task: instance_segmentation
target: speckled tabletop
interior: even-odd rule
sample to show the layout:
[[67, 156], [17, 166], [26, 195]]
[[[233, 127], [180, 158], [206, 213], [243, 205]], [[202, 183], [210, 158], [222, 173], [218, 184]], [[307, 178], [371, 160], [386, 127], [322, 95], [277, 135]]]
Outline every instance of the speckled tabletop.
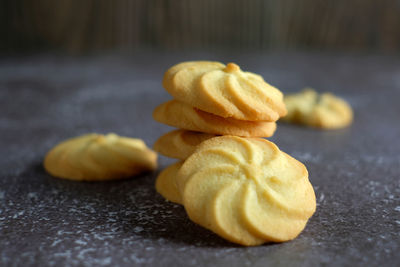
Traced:
[[[139, 55], [72, 58], [45, 55], [21, 58], [2, 58], [0, 62], [0, 265], [8, 266], [215, 266], [400, 266], [400, 56], [347, 55], [339, 54], [251, 54], [247, 55], [208, 53], [183, 54], [144, 52]], [[206, 59], [237, 62], [244, 69], [259, 73], [268, 81], [285, 92], [296, 91], [307, 85], [323, 91], [331, 91], [347, 99], [355, 109], [355, 122], [350, 128], [336, 131], [320, 131], [280, 123], [272, 140], [283, 150], [306, 164], [317, 195], [317, 210], [302, 234], [291, 242], [246, 248], [229, 243], [188, 220], [182, 207], [165, 201], [154, 189], [154, 182], [157, 172], [123, 181], [99, 183], [79, 183], [53, 178], [44, 172], [41, 164], [45, 152], [62, 139], [90, 132], [115, 132], [121, 135], [143, 138], [150, 147], [159, 135], [171, 129], [152, 120], [151, 113], [155, 106], [170, 98], [161, 86], [162, 73], [171, 65], [181, 60]], [[159, 157], [159, 170], [174, 161], [164, 157]]]

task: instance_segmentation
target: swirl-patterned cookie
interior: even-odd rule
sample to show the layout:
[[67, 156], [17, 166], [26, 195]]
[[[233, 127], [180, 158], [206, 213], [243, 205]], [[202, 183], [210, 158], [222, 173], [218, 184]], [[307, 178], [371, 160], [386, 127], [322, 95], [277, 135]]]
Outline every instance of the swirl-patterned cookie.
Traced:
[[248, 246], [255, 245], [270, 241], [281, 242], [293, 239], [303, 230], [308, 220], [316, 210], [316, 201], [314, 191], [308, 179], [308, 172], [303, 164], [278, 149], [276, 145], [264, 139], [258, 138], [244, 138], [233, 136], [223, 136], [210, 139], [200, 144], [196, 150], [184, 163], [178, 173], [177, 185], [182, 197], [182, 201], [190, 219], [202, 226], [209, 229], [229, 241]]
[[50, 150], [47, 154], [44, 161], [44, 166], [47, 172], [56, 177], [81, 181], [99, 181], [124, 178], [130, 177], [146, 171], [154, 170], [157, 166], [157, 154], [148, 148], [142, 140], [133, 138], [121, 137], [115, 134], [99, 135], [101, 134], [89, 134], [69, 139], [59, 144]]
[[178, 172], [184, 161], [180, 161], [165, 168], [158, 176], [156, 180], [156, 186], [155, 186], [158, 193], [160, 194], [166, 199], [170, 201], [178, 204], [182, 204], [181, 196], [179, 190], [178, 190], [176, 181]]
[[232, 118], [240, 120], [255, 121], [276, 121], [287, 113], [283, 101], [283, 94], [276, 88], [265, 82], [261, 76], [253, 73], [241, 71], [238, 65], [231, 63], [225, 65], [219, 62], [199, 61], [193, 61], [191, 62], [184, 62], [171, 67], [165, 74], [163, 80], [163, 86], [174, 98], [206, 112], [211, 113], [226, 118]]
[[296, 94], [286, 95], [284, 100], [288, 110], [287, 116], [281, 119], [284, 121], [290, 122], [323, 129], [337, 129], [346, 127], [352, 123], [353, 117], [353, 112], [349, 104], [341, 98], [337, 97], [330, 93], [319, 94], [312, 89], [306, 89], [301, 92]]
[[188, 130], [213, 134], [218, 135], [234, 135], [247, 137], [251, 136], [258, 137], [268, 137], [272, 136], [276, 129], [276, 122], [252, 121], [237, 120], [232, 118], [223, 118], [197, 109], [177, 100], [172, 100], [158, 106], [153, 113], [153, 118], [157, 121], [172, 126]]
[[183, 130], [178, 129], [167, 133], [162, 136], [155, 142], [154, 146], [154, 150], [165, 156], [179, 159], [184, 160], [192, 154], [198, 145], [202, 142], [215, 136], [216, 135], [198, 132]]

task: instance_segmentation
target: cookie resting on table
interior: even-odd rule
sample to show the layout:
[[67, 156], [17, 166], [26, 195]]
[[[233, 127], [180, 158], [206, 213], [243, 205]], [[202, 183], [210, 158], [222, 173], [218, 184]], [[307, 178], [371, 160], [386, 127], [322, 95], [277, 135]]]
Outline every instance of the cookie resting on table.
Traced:
[[304, 165], [295, 159], [283, 152], [273, 143], [261, 138], [244, 138], [233, 136], [223, 136], [209, 139], [200, 144], [196, 150], [183, 164], [178, 172], [178, 176], [176, 182], [182, 198], [182, 202], [190, 219], [196, 223], [214, 232], [220, 236], [232, 242], [248, 246], [257, 245], [267, 242], [281, 242], [293, 239], [299, 235], [316, 209], [316, 201], [313, 188], [308, 179], [308, 172]]
[[93, 133], [66, 140], [57, 145], [48, 152], [44, 161], [44, 166], [47, 172], [56, 177], [80, 181], [99, 181], [119, 179], [133, 176], [148, 171], [157, 169], [157, 154], [148, 148], [142, 140], [133, 138], [121, 137], [115, 134], [102, 135]]
[[337, 129], [347, 127], [352, 123], [353, 117], [353, 112], [350, 105], [342, 99], [330, 93], [319, 94], [312, 89], [306, 89], [299, 93], [286, 95], [285, 96], [284, 100], [289, 113], [281, 120], [288, 122], [324, 129]]
[[177, 174], [179, 170], [183, 163], [183, 161], [181, 161], [176, 163], [169, 166], [162, 171], [161, 171], [156, 180], [156, 185], [155, 185], [157, 192], [163, 196], [167, 200], [178, 204], [182, 204], [181, 196], [179, 191], [178, 190], [176, 182]]

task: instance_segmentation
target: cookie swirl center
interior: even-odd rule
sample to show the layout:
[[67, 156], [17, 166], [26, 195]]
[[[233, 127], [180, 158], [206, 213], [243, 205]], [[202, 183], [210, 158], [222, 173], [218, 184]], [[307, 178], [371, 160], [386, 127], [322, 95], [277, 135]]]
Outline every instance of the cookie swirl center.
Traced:
[[223, 70], [226, 72], [235, 72], [240, 71], [240, 67], [234, 63], [229, 63], [225, 66], [227, 67]]

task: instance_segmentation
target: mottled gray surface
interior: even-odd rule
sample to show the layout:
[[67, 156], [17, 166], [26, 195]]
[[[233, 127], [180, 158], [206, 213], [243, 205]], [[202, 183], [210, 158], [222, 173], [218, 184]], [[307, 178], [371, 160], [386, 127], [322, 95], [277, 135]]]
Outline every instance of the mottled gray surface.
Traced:
[[[384, 56], [308, 54], [265, 55], [209, 54], [165, 54], [148, 52], [137, 56], [111, 56], [80, 58], [61, 58], [53, 56], [1, 59], [0, 65], [0, 264], [6, 266], [52, 266], [56, 265], [185, 266], [395, 266], [400, 264], [400, 104], [400, 57]], [[283, 150], [306, 164], [317, 195], [317, 211], [302, 234], [291, 242], [246, 248], [231, 244], [188, 220], [182, 207], [167, 202], [153, 190], [156, 173], [124, 181], [100, 183], [80, 183], [53, 178], [44, 172], [41, 163], [45, 152], [62, 139], [90, 132], [114, 132], [123, 135], [142, 138], [151, 146], [159, 135], [171, 129], [153, 121], [151, 115], [154, 106], [170, 98], [161, 87], [162, 74], [167, 67], [179, 61], [188, 59], [213, 59], [238, 62], [245, 69], [260, 73], [265, 79], [285, 92], [295, 91], [304, 86], [312, 86], [320, 90], [335, 92], [349, 101], [355, 110], [355, 122], [350, 128], [336, 131], [319, 131], [280, 123], [273, 140]], [[160, 156], [160, 170], [173, 161]]]

